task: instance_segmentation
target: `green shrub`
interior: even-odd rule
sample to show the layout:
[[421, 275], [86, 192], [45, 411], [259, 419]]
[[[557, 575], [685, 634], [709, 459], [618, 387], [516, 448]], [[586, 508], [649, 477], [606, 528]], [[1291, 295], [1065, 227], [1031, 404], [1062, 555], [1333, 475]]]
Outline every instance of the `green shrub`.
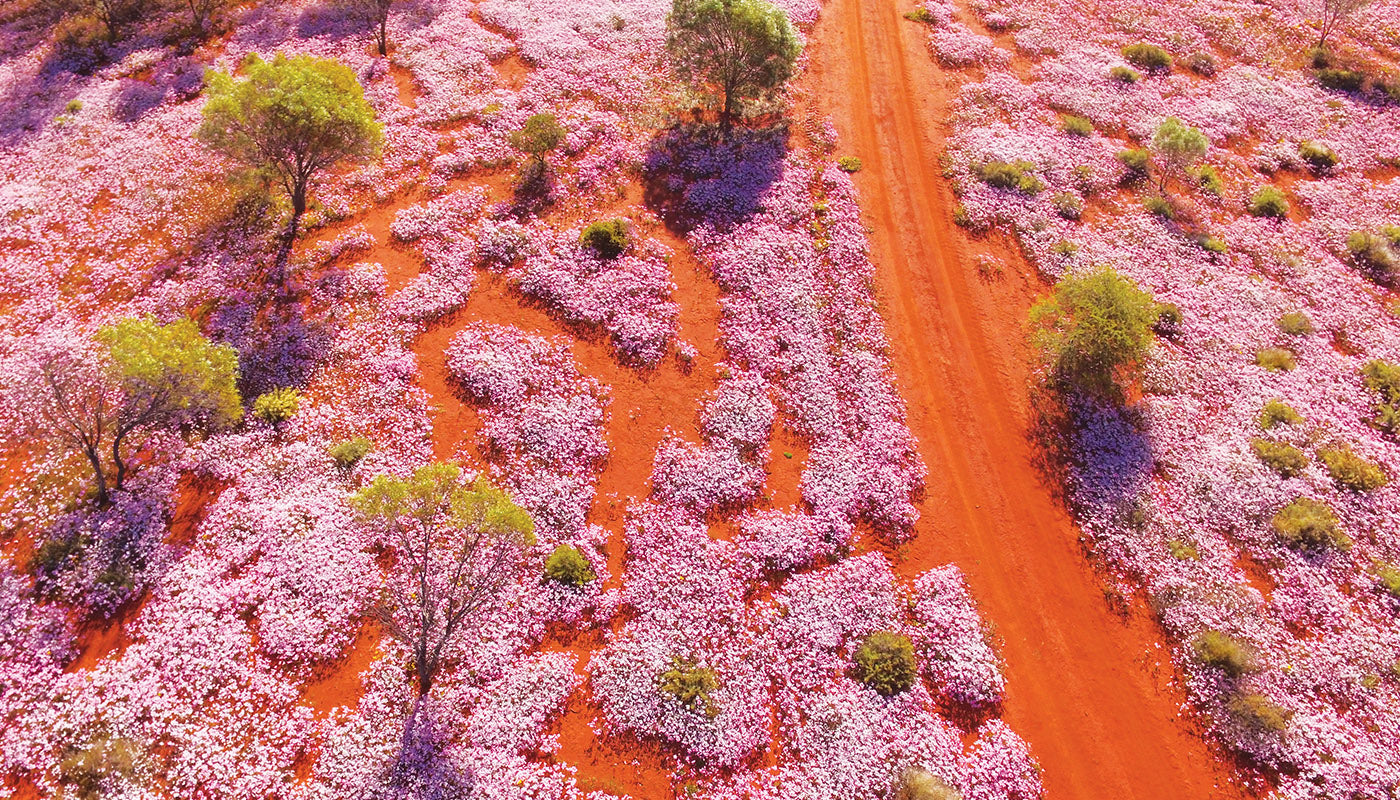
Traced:
[[1269, 430], [1279, 424], [1285, 424], [1294, 425], [1303, 423], [1303, 419], [1296, 410], [1282, 400], [1272, 399], [1265, 403], [1259, 417], [1259, 425], [1265, 430]]
[[719, 688], [718, 680], [714, 671], [706, 667], [701, 667], [692, 659], [673, 657], [671, 667], [659, 675], [659, 687], [662, 692], [675, 698], [684, 706], [693, 710], [703, 710], [708, 716], [714, 716], [717, 711], [714, 707], [710, 695]]
[[859, 172], [863, 167], [863, 162], [859, 157], [853, 156], [843, 156], [837, 159], [838, 168], [845, 172], [850, 173]]
[[1220, 631], [1207, 629], [1192, 641], [1192, 650], [1197, 660], [1203, 665], [1218, 669], [1233, 677], [1239, 677], [1255, 669], [1253, 650], [1250, 646]]
[[1251, 441], [1251, 449], [1262, 462], [1279, 475], [1286, 478], [1298, 475], [1307, 467], [1308, 460], [1303, 451], [1293, 445], [1256, 438]]
[[1314, 47], [1309, 49], [1307, 53], [1310, 64], [1315, 69], [1324, 68], [1332, 65], [1332, 54], [1326, 47]]
[[1024, 161], [1012, 163], [997, 161], [990, 161], [977, 168], [977, 175], [985, 183], [994, 188], [1017, 191], [1027, 195], [1035, 195], [1044, 188], [1044, 184], [1030, 172], [1034, 165]]
[[902, 774], [893, 800], [962, 800], [962, 795], [937, 776], [923, 769], [911, 767]]
[[1217, 63], [1214, 56], [1205, 52], [1195, 52], [1186, 56], [1183, 61], [1187, 69], [1197, 74], [1207, 77], [1214, 76], [1217, 70]]
[[1121, 150], [1115, 157], [1126, 167], [1130, 174], [1129, 178], [1139, 179], [1147, 175], [1150, 165], [1150, 153], [1144, 148]]
[[920, 6], [903, 14], [904, 18], [912, 21], [931, 24], [936, 22], [936, 18], [927, 8]]
[[1301, 496], [1281, 508], [1272, 519], [1271, 525], [1282, 541], [1291, 548], [1303, 550], [1317, 550], [1332, 548], [1345, 551], [1351, 547], [1351, 541], [1339, 529], [1339, 521], [1332, 509], [1324, 503]]
[[545, 154], [559, 146], [565, 140], [567, 132], [558, 122], [556, 117], [550, 113], [538, 113], [528, 118], [521, 129], [511, 134], [510, 139], [512, 146], [528, 154], [542, 165]]
[[1220, 196], [1224, 189], [1224, 184], [1216, 169], [1210, 165], [1202, 165], [1195, 172], [1198, 184], [1202, 191], [1213, 196]]
[[570, 545], [560, 544], [548, 557], [545, 564], [545, 571], [548, 578], [560, 584], [577, 588], [595, 580], [597, 576], [590, 563], [579, 550]]
[[1153, 331], [1161, 336], [1169, 338], [1174, 337], [1179, 334], [1183, 318], [1182, 312], [1176, 304], [1170, 303], [1166, 303], [1158, 305], [1157, 317], [1153, 324]]
[[254, 402], [253, 413], [255, 417], [271, 425], [278, 425], [292, 418], [298, 412], [301, 394], [296, 388], [285, 387], [270, 391], [257, 397]]
[[1379, 465], [1360, 456], [1347, 447], [1321, 448], [1317, 453], [1331, 476], [1338, 484], [1357, 491], [1372, 491], [1386, 485], [1388, 481], [1387, 475]]
[[1392, 239], [1386, 235], [1364, 231], [1356, 231], [1349, 235], [1346, 242], [1347, 249], [1356, 263], [1368, 273], [1372, 279], [1380, 283], [1393, 284], [1400, 278], [1400, 250]]
[[76, 114], [82, 110], [83, 106], [83, 102], [78, 99], [72, 99], [65, 106], [65, 113], [71, 115]]
[[591, 222], [580, 234], [580, 244], [591, 249], [601, 258], [610, 260], [618, 257], [624, 253], [630, 244], [630, 226], [626, 219], [610, 219]]
[[1276, 323], [1281, 332], [1294, 336], [1308, 335], [1314, 333], [1314, 327], [1309, 319], [1304, 313], [1297, 311], [1282, 314]]
[[347, 471], [360, 462], [373, 448], [372, 440], [362, 436], [358, 436], [329, 447], [329, 455], [340, 470]]
[[105, 796], [103, 782], [110, 778], [129, 778], [136, 772], [139, 753], [137, 745], [129, 739], [101, 735], [85, 746], [68, 748], [63, 754], [59, 763], [59, 775], [61, 782], [72, 789], [75, 796], [81, 800], [98, 800]]
[[56, 24], [53, 30], [54, 52], [69, 63], [74, 70], [81, 73], [88, 73], [106, 60], [110, 48], [106, 28], [100, 20], [87, 14], [73, 14], [65, 17]]
[[917, 666], [912, 642], [906, 637], [896, 633], [883, 631], [873, 633], [865, 638], [855, 653], [857, 676], [863, 683], [885, 696], [890, 696], [906, 691], [912, 686], [917, 674]]
[[1086, 137], [1092, 134], [1093, 130], [1093, 125], [1091, 121], [1084, 117], [1073, 115], [1065, 115], [1063, 118], [1063, 129], [1065, 133], [1075, 136]]
[[1400, 567], [1382, 562], [1378, 562], [1372, 566], [1379, 587], [1396, 598], [1400, 598]]
[[1290, 371], [1296, 368], [1296, 359], [1292, 352], [1283, 348], [1266, 348], [1256, 352], [1255, 363], [1270, 372], [1285, 371]]
[[1329, 147], [1320, 143], [1309, 141], [1304, 141], [1299, 144], [1299, 157], [1316, 170], [1324, 170], [1336, 166], [1338, 162], [1338, 158], [1335, 152]]
[[1029, 314], [1036, 345], [1050, 370], [1050, 380], [1072, 390], [1115, 402], [1122, 400], [1122, 383], [1136, 379], [1138, 370], [1152, 343], [1152, 326], [1159, 316], [1158, 304], [1134, 282], [1108, 267], [1083, 275], [1068, 274], [1057, 283], [1051, 296], [1036, 303]]
[[1284, 194], [1277, 188], [1270, 186], [1264, 186], [1254, 194], [1248, 204], [1248, 210], [1251, 215], [1258, 217], [1285, 218], [1289, 212], [1289, 204]]
[[1165, 71], [1170, 69], [1172, 59], [1167, 51], [1160, 47], [1145, 43], [1138, 43], [1122, 48], [1121, 53], [1126, 60], [1143, 70], [1152, 71]]
[[1132, 84], [1136, 83], [1141, 79], [1141, 75], [1135, 70], [1129, 67], [1123, 66], [1115, 66], [1110, 71], [1110, 76], [1114, 81], [1125, 84]]
[[1216, 254], [1223, 254], [1228, 252], [1228, 244], [1222, 239], [1213, 235], [1209, 235], [1201, 238], [1198, 243], [1201, 248], [1208, 252]]
[[1075, 242], [1067, 240], [1059, 240], [1051, 248], [1052, 252], [1066, 258], [1071, 257], [1077, 254], [1079, 250], [1079, 246]]
[[1198, 549], [1192, 543], [1173, 538], [1168, 541], [1168, 549], [1173, 558], [1184, 561], [1191, 560], [1199, 560], [1200, 557]]
[[1149, 213], [1166, 220], [1171, 220], [1175, 218], [1175, 211], [1171, 202], [1166, 198], [1155, 195], [1152, 195], [1143, 200], [1143, 205]]
[[1057, 212], [1063, 219], [1076, 220], [1081, 217], [1083, 209], [1083, 203], [1077, 195], [1069, 192], [1057, 193], [1052, 200]]
[[1378, 428], [1392, 434], [1400, 434], [1400, 365], [1380, 360], [1374, 360], [1367, 363], [1362, 370], [1364, 385], [1378, 395], [1372, 422]]
[[46, 540], [37, 548], [31, 557], [30, 568], [48, 574], [56, 573], [63, 570], [75, 557], [80, 555], [87, 545], [83, 536], [60, 535]]
[[1316, 71], [1316, 76], [1320, 84], [1329, 89], [1340, 91], [1355, 92], [1360, 90], [1364, 83], [1365, 77], [1364, 73], [1350, 69], [1330, 67], [1324, 67]]
[[1237, 694], [1228, 704], [1229, 711], [1243, 724], [1255, 730], [1278, 733], [1284, 732], [1294, 712], [1275, 703], [1265, 696], [1257, 693]]

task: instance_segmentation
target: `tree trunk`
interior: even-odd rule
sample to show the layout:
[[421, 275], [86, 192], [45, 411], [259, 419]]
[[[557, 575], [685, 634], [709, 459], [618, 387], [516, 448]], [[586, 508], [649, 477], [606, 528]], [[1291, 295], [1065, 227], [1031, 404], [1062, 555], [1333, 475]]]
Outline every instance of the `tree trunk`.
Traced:
[[98, 454], [91, 448], [85, 447], [84, 452], [94, 471], [97, 488], [97, 505], [104, 507], [110, 505], [110, 496], [105, 473]]
[[721, 113], [721, 130], [726, 134], [731, 130], [732, 124], [732, 104], [733, 92], [730, 85], [726, 83], [723, 89], [724, 98]]
[[378, 34], [378, 49], [381, 57], [387, 56], [387, 7], [380, 15], [379, 19]]

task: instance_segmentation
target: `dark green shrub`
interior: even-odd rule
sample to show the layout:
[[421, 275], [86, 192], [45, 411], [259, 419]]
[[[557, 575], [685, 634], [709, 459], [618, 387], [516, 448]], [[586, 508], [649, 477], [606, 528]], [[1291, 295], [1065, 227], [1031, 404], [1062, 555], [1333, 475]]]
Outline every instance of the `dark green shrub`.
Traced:
[[917, 674], [917, 666], [912, 642], [906, 636], [886, 631], [872, 633], [866, 637], [855, 652], [858, 679], [884, 696], [890, 696], [906, 691], [912, 686]]
[[1154, 72], [1169, 70], [1172, 62], [1171, 58], [1167, 51], [1160, 47], [1145, 43], [1138, 43], [1122, 48], [1121, 53], [1126, 60], [1141, 69]]
[[838, 168], [845, 172], [850, 173], [859, 172], [863, 167], [863, 163], [861, 159], [855, 156], [844, 156], [837, 159]]
[[1324, 170], [1336, 166], [1338, 162], [1338, 158], [1335, 152], [1329, 147], [1320, 143], [1309, 141], [1304, 141], [1299, 144], [1299, 157], [1316, 170]]
[[1273, 399], [1265, 403], [1259, 417], [1259, 425], [1265, 430], [1269, 430], [1279, 424], [1297, 425], [1303, 423], [1303, 418], [1289, 405], [1281, 400]]
[[671, 667], [659, 675], [659, 687], [662, 692], [675, 698], [684, 706], [693, 710], [701, 710], [709, 716], [714, 716], [717, 712], [711, 699], [711, 694], [718, 689], [719, 683], [716, 675], [712, 669], [699, 666], [693, 659], [673, 657]]
[[1298, 475], [1307, 467], [1308, 460], [1303, 451], [1292, 445], [1257, 438], [1251, 441], [1251, 449], [1262, 462], [1279, 475], [1286, 478]]
[[273, 425], [278, 425], [292, 418], [298, 411], [301, 394], [296, 388], [285, 387], [273, 390], [257, 397], [254, 402], [253, 415], [264, 422]]
[[624, 253], [630, 244], [630, 227], [628, 221], [623, 218], [596, 221], [588, 225], [581, 233], [580, 242], [605, 259], [615, 259]]
[[1153, 331], [1160, 336], [1171, 338], [1179, 334], [1183, 318], [1181, 310], [1176, 304], [1170, 303], [1158, 305], [1157, 317], [1153, 325]]
[[1264, 695], [1256, 693], [1238, 694], [1229, 701], [1228, 708], [1232, 715], [1243, 724], [1253, 729], [1266, 732], [1280, 733], [1284, 731], [1293, 715], [1292, 711], [1273, 702]]
[[1027, 195], [1035, 195], [1044, 188], [1044, 184], [1030, 172], [1034, 165], [1024, 161], [1012, 162], [990, 161], [977, 168], [977, 175], [985, 183], [995, 188], [1007, 190], [1014, 190]]
[[1145, 177], [1148, 173], [1150, 166], [1150, 153], [1144, 148], [1122, 150], [1115, 156], [1129, 171], [1129, 179], [1136, 180]]
[[1069, 192], [1057, 193], [1052, 200], [1057, 212], [1063, 219], [1076, 220], [1081, 217], [1083, 209], [1083, 203], [1077, 195]]
[[1067, 275], [1056, 284], [1053, 295], [1036, 303], [1029, 314], [1036, 345], [1049, 368], [1051, 382], [1065, 388], [1115, 402], [1123, 400], [1122, 384], [1136, 379], [1137, 372], [1152, 343], [1152, 326], [1159, 316], [1158, 304], [1134, 282], [1108, 267], [1086, 275]]
[[1400, 250], [1393, 239], [1387, 235], [1363, 231], [1356, 231], [1349, 235], [1346, 242], [1347, 248], [1353, 259], [1374, 281], [1385, 284], [1395, 284], [1400, 277]]
[[1308, 52], [1309, 62], [1314, 69], [1321, 69], [1332, 65], [1332, 55], [1330, 51], [1324, 47], [1312, 47]]
[[548, 578], [561, 584], [577, 588], [597, 579], [597, 577], [590, 563], [579, 550], [570, 545], [560, 544], [548, 557], [545, 564], [545, 571]]
[[67, 567], [72, 560], [81, 554], [87, 544], [81, 536], [59, 536], [45, 541], [35, 551], [30, 560], [30, 568], [48, 574], [57, 573]]
[[329, 447], [329, 454], [338, 468], [344, 471], [348, 471], [361, 461], [373, 448], [372, 440], [362, 436], [358, 436]]
[[1141, 79], [1141, 75], [1135, 70], [1129, 67], [1123, 66], [1115, 66], [1110, 71], [1110, 76], [1114, 81], [1125, 84], [1132, 84], [1136, 83]]
[[1154, 195], [1152, 195], [1144, 199], [1143, 204], [1146, 210], [1150, 213], [1160, 218], [1167, 220], [1171, 220], [1175, 218], [1175, 210], [1171, 202], [1166, 198]]
[[1255, 363], [1270, 372], [1285, 371], [1290, 371], [1296, 368], [1296, 358], [1292, 352], [1283, 348], [1266, 348], [1256, 352]]
[[1379, 465], [1360, 456], [1347, 447], [1319, 449], [1318, 454], [1331, 476], [1338, 484], [1357, 491], [1372, 491], [1387, 485], [1388, 477]]
[[1215, 196], [1220, 196], [1224, 189], [1224, 184], [1217, 171], [1212, 165], [1202, 165], [1195, 172], [1199, 186], [1203, 192]]
[[1289, 212], [1289, 204], [1283, 192], [1273, 186], [1264, 186], [1252, 196], [1247, 208], [1251, 215], [1258, 217], [1285, 218]]
[[1308, 317], [1302, 312], [1295, 311], [1286, 313], [1280, 316], [1276, 323], [1280, 331], [1288, 335], [1296, 336], [1307, 335], [1314, 333], [1314, 327]]
[[1365, 76], [1362, 72], [1344, 68], [1324, 67], [1316, 71], [1316, 76], [1320, 84], [1329, 89], [1339, 91], [1356, 92], [1361, 90], [1365, 80]]
[[1380, 360], [1374, 360], [1367, 363], [1362, 370], [1364, 385], [1378, 395], [1375, 407], [1376, 413], [1372, 421], [1375, 426], [1391, 434], [1400, 434], [1400, 365]]
[[1092, 134], [1093, 130], [1093, 125], [1091, 121], [1084, 117], [1072, 115], [1065, 115], [1063, 118], [1063, 129], [1065, 133], [1075, 136], [1086, 137]]
[[1351, 540], [1339, 530], [1339, 521], [1332, 509], [1324, 503], [1301, 496], [1281, 508], [1272, 519], [1272, 526], [1283, 542], [1291, 548], [1303, 550], [1319, 550], [1329, 548], [1346, 551], [1351, 547]]
[[1239, 677], [1255, 668], [1253, 649], [1250, 646], [1220, 631], [1207, 629], [1192, 641], [1192, 649], [1197, 661], [1204, 665], [1221, 670], [1231, 677]]
[[1186, 56], [1183, 61], [1187, 69], [1197, 74], [1208, 77], [1214, 76], [1217, 70], [1217, 63], [1214, 56], [1205, 52], [1195, 52]]

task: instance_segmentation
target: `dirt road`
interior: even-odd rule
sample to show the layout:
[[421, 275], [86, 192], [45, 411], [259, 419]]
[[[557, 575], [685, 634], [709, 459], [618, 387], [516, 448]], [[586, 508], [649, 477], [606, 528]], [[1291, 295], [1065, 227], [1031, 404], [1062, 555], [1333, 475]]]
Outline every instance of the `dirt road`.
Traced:
[[973, 265], [969, 247], [951, 221], [952, 196], [939, 170], [944, 121], [952, 91], [926, 50], [926, 27], [900, 18], [905, 5], [889, 0], [829, 0], [813, 37], [807, 86], [819, 111], [834, 116], [843, 152], [865, 162], [857, 179], [900, 381], [930, 474], [920, 530], [900, 567], [909, 575], [951, 560], [965, 569], [971, 588], [1002, 640], [1009, 684], [1004, 717], [1029, 743], [1042, 764], [1048, 800], [1124, 798], [1240, 797], [1223, 762], [1179, 711], [1185, 696], [1170, 684], [1171, 670], [1156, 627], [1139, 611], [1127, 622], [1112, 612], [1098, 580], [1077, 543], [1078, 531], [1032, 461], [1034, 450], [1025, 433], [1029, 420], [1024, 322], [1026, 310], [1043, 287], [1011, 248], [1004, 248], [1005, 276], [985, 281]]

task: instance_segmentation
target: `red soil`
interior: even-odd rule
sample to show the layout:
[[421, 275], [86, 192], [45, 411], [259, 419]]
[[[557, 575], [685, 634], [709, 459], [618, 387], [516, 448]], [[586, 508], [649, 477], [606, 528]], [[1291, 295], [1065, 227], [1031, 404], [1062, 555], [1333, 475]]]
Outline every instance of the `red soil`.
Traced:
[[1003, 281], [980, 280], [968, 256], [969, 247], [951, 223], [952, 197], [938, 164], [951, 90], [926, 50], [924, 27], [901, 20], [897, 3], [830, 0], [813, 36], [810, 84], [822, 110], [833, 115], [844, 145], [865, 164], [856, 178], [862, 198], [898, 375], [930, 475], [917, 538], [900, 552], [900, 569], [907, 576], [952, 560], [966, 572], [970, 587], [1002, 641], [1008, 685], [1003, 717], [1026, 739], [1043, 766], [1047, 798], [1236, 798], [1242, 794], [1220, 756], [1196, 734], [1163, 652], [1160, 632], [1140, 609], [1124, 617], [1115, 614], [1080, 546], [1078, 531], [1036, 462], [1037, 448], [1026, 435], [1033, 416], [1027, 389], [1029, 355], [1023, 336], [1025, 313], [1043, 286], [1009, 246], [1000, 253], [1010, 269]]

